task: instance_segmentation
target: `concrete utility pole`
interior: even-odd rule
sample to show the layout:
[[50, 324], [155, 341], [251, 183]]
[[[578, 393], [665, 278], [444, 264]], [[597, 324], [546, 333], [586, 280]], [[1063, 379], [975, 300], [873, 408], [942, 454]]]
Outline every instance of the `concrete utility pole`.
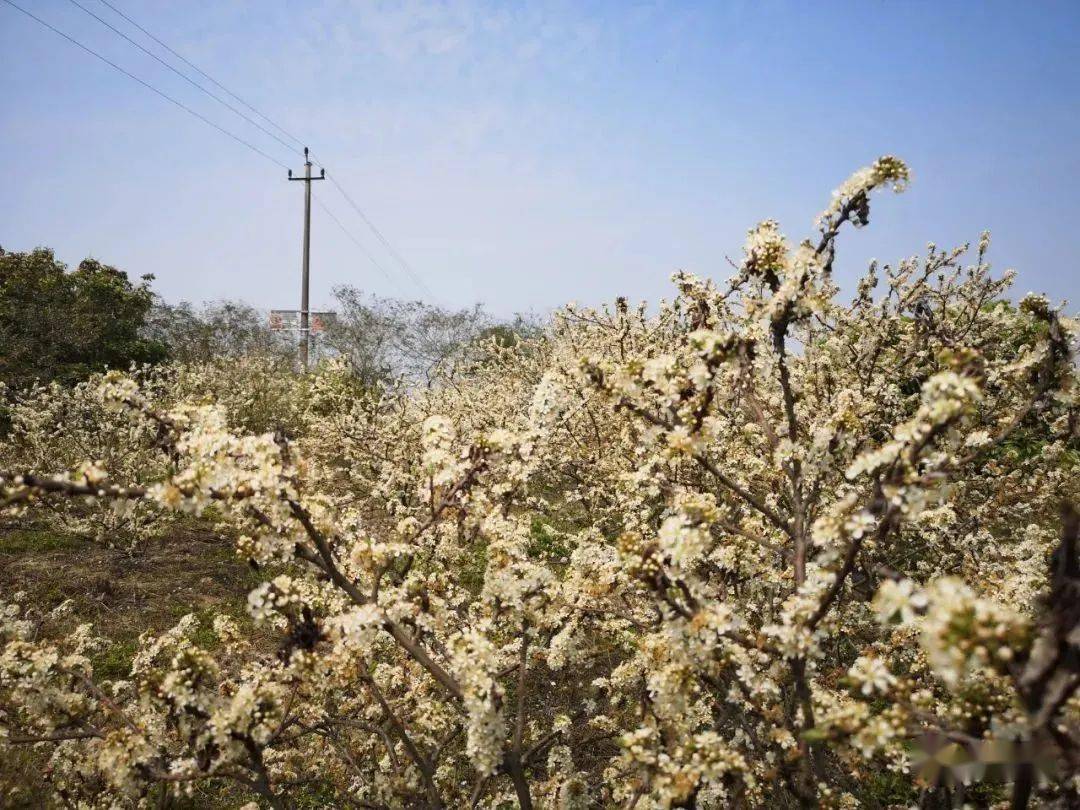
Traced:
[[310, 329], [309, 324], [309, 283], [310, 249], [311, 199], [311, 181], [325, 179], [325, 169], [322, 168], [320, 177], [311, 177], [312, 163], [309, 158], [309, 151], [306, 146], [304, 150], [305, 162], [305, 177], [295, 179], [292, 175], [292, 169], [288, 170], [288, 179], [305, 182], [305, 200], [302, 269], [302, 286], [300, 316], [300, 353], [301, 365], [304, 372], [308, 372], [309, 360]]

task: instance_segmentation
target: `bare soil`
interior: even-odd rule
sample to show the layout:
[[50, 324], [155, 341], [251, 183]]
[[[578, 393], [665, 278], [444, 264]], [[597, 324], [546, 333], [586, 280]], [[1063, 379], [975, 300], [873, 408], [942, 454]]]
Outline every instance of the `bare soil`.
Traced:
[[[93, 622], [96, 633], [110, 640], [110, 645], [94, 658], [95, 674], [101, 678], [124, 678], [128, 673], [140, 634], [166, 630], [189, 612], [208, 617], [220, 611], [243, 618], [246, 593], [261, 580], [248, 564], [235, 556], [231, 539], [215, 532], [212, 526], [195, 520], [173, 528], [164, 536], [146, 543], [134, 551], [105, 547], [90, 538], [69, 534], [42, 524], [12, 523], [0, 524], [0, 604], [10, 602], [19, 594], [20, 603], [44, 614], [70, 598], [76, 622]], [[0, 763], [0, 807], [49, 807], [41, 782], [48, 751], [22, 750]], [[232, 804], [220, 793], [201, 801], [196, 797], [188, 807], [220, 807]]]

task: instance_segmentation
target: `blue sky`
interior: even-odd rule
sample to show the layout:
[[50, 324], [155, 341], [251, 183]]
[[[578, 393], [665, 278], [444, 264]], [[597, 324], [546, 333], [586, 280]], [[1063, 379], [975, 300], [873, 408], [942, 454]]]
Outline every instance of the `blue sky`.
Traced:
[[[111, 0], [114, 4], [311, 146], [442, 303], [459, 307], [479, 300], [500, 314], [627, 296], [652, 300], [671, 293], [669, 275], [677, 269], [726, 278], [749, 226], [775, 217], [795, 241], [807, 234], [830, 193], [851, 171], [886, 152], [905, 158], [915, 174], [907, 194], [877, 199], [870, 228], [845, 233], [837, 273], [850, 282], [873, 256], [885, 262], [920, 252], [928, 241], [949, 246], [994, 231], [993, 264], [1019, 270], [1016, 293], [1037, 290], [1080, 301], [1080, 57], [1080, 2], [515, 3], [327, 0]], [[0, 245], [15, 251], [48, 244], [71, 264], [89, 254], [136, 274], [155, 273], [155, 286], [169, 301], [240, 298], [262, 307], [298, 306], [302, 194], [281, 170], [0, 3]], [[346, 283], [386, 295], [415, 297], [421, 293], [328, 182], [315, 192], [375, 258], [381, 271], [315, 206], [312, 305], [327, 306], [331, 285]], [[298, 170], [301, 160], [124, 42], [67, 0], [15, 1]], [[139, 38], [97, 0], [79, 2]]]

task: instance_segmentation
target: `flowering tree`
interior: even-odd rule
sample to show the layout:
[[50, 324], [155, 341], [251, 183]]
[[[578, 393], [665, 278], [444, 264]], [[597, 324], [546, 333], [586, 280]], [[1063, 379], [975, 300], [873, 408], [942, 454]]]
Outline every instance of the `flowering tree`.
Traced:
[[[157, 446], [161, 428], [148, 421], [115, 420], [99, 397], [100, 375], [92, 375], [89, 379], [70, 385], [36, 383], [10, 393], [6, 429], [0, 432], [0, 469], [34, 470], [39, 475], [53, 477], [72, 472], [80, 479], [90, 483], [107, 480], [128, 482], [166, 474], [168, 467]], [[170, 525], [170, 516], [150, 503], [132, 499], [100, 501], [96, 499], [66, 499], [58, 502], [39, 502], [35, 513], [66, 531], [95, 536], [100, 542], [132, 548]], [[148, 366], [136, 373], [145, 396], [159, 397], [172, 389], [174, 380]]]
[[340, 363], [323, 367], [307, 384], [295, 434], [235, 432], [220, 405], [184, 401], [162, 413], [130, 378], [110, 374], [97, 388], [102, 404], [155, 431], [162, 472], [136, 484], [88, 475], [85, 466], [62, 478], [13, 469], [3, 474], [0, 502], [8, 511], [69, 496], [151, 503], [164, 510], [212, 511], [235, 527], [237, 551], [267, 573], [247, 602], [253, 620], [278, 628], [281, 642], [269, 650], [225, 615], [212, 622], [216, 645], [198, 646], [194, 616], [142, 644], [128, 679], [102, 683], [90, 667], [91, 627], [40, 629], [15, 603], [0, 626], [0, 745], [50, 748], [49, 780], [60, 798], [89, 806], [168, 799], [205, 780], [230, 780], [267, 805], [634, 807], [823, 806], [1078, 801], [1080, 565], [1074, 503], [1080, 500], [1077, 377], [1070, 352], [1080, 328], [1039, 296], [1003, 303], [1012, 276], [991, 277], [985, 235], [969, 265], [963, 247], [868, 270], [850, 302], [842, 302], [831, 272], [841, 227], [867, 225], [871, 193], [908, 182], [906, 165], [886, 156], [845, 182], [818, 221], [818, 236], [792, 247], [771, 220], [751, 229], [739, 271], [725, 286], [679, 273], [677, 297], [657, 308], [566, 309], [538, 336], [471, 352], [426, 391], [380, 393], [357, 386]]
[[[174, 460], [166, 450], [172, 441], [170, 422], [158, 419], [118, 419], [100, 395], [104, 376], [99, 373], [73, 385], [36, 383], [12, 392], [5, 414], [7, 424], [0, 431], [0, 469], [34, 470], [39, 476], [54, 477], [74, 470], [78, 478], [90, 484], [104, 481], [125, 485], [162, 477]], [[166, 413], [180, 402], [213, 401], [224, 413], [233, 429], [254, 432], [277, 431], [292, 435], [300, 428], [303, 418], [305, 380], [283, 372], [285, 368], [274, 358], [256, 354], [228, 360], [161, 366], [134, 366], [128, 376], [137, 382], [143, 404], [155, 412]], [[79, 499], [48, 502], [32, 500], [36, 517], [43, 517], [69, 532], [94, 536], [100, 541], [139, 552], [147, 539], [163, 534], [176, 523], [176, 516], [144, 499]]]

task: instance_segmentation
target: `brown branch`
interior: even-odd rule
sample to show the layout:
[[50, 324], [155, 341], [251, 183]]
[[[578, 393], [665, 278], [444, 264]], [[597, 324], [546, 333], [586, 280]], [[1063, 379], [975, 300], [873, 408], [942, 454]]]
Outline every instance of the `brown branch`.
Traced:
[[407, 752], [420, 772], [429, 803], [432, 808], [442, 808], [443, 804], [434, 781], [434, 770], [430, 762], [424, 757], [411, 738], [392, 707], [385, 698], [375, 682], [370, 676], [365, 676], [361, 680], [378, 702], [391, 726], [402, 742]]
[[524, 732], [528, 643], [528, 623], [523, 621], [521, 648], [518, 671], [517, 714], [515, 720], [515, 727], [511, 745], [504, 755], [503, 768], [510, 775], [521, 810], [531, 810], [533, 806], [528, 782], [525, 775], [522, 753], [522, 741]]
[[57, 732], [43, 735], [15, 735], [3, 739], [10, 744], [34, 744], [44, 742], [55, 742], [99, 738], [105, 736], [98, 730], [85, 730], [83, 731]]

